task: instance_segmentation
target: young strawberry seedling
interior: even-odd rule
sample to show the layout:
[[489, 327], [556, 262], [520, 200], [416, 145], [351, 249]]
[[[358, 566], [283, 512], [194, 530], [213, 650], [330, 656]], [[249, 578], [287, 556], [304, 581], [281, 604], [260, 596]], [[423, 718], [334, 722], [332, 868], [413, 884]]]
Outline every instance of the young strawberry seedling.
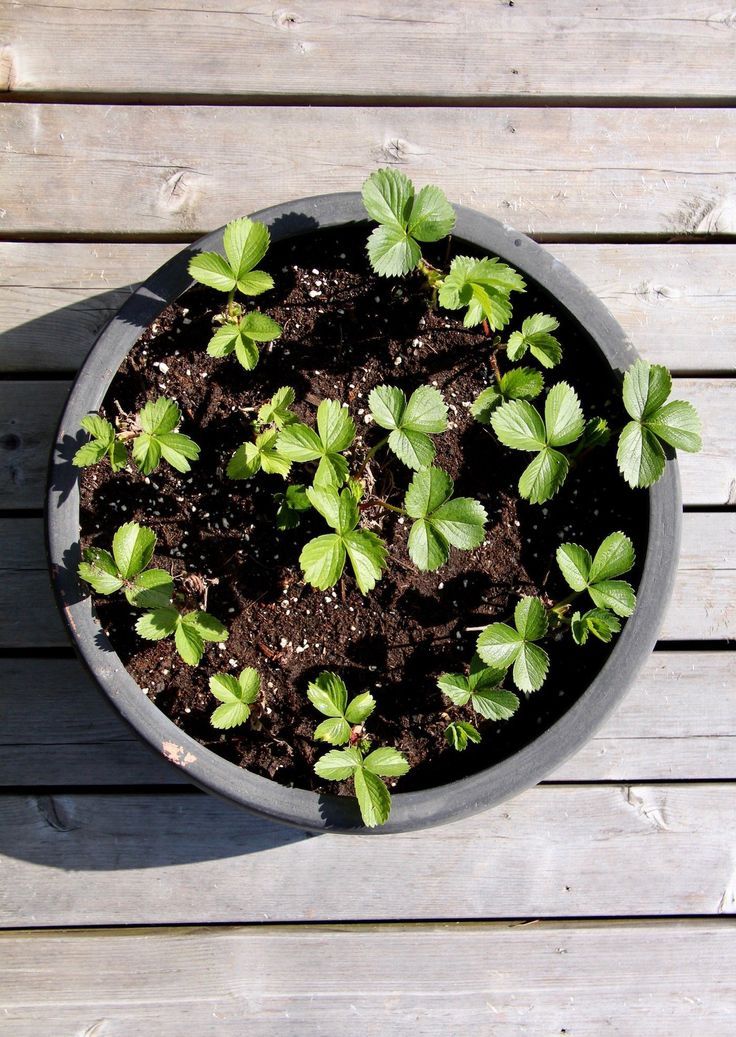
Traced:
[[394, 748], [378, 748], [365, 755], [357, 745], [342, 749], [333, 749], [320, 758], [314, 766], [315, 774], [328, 781], [342, 781], [352, 778], [363, 823], [369, 827], [385, 824], [389, 817], [391, 809], [391, 796], [389, 790], [381, 778], [399, 777], [407, 773], [410, 768], [405, 756]]
[[309, 684], [307, 695], [312, 705], [327, 718], [318, 725], [314, 732], [314, 738], [337, 746], [348, 742], [352, 745], [358, 744], [363, 748], [368, 748], [369, 742], [364, 734], [363, 725], [376, 708], [375, 700], [370, 692], [363, 692], [348, 700], [348, 692], [344, 682], [337, 674], [325, 671]]
[[244, 724], [251, 714], [251, 708], [259, 699], [261, 692], [261, 680], [257, 670], [251, 667], [245, 667], [237, 678], [228, 673], [217, 673], [210, 677], [209, 682], [210, 693], [221, 703], [210, 716], [210, 722], [213, 727], [220, 730], [226, 730]]

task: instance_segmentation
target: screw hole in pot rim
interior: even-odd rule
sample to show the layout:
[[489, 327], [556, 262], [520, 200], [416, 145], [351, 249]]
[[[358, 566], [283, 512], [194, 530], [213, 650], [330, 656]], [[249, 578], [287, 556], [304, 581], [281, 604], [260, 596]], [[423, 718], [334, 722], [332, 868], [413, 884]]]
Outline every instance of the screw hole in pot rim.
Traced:
[[[574, 754], [591, 736], [619, 702], [653, 648], [674, 584], [681, 528], [681, 496], [677, 461], [669, 455], [663, 478], [646, 492], [649, 505], [647, 550], [637, 594], [637, 606], [596, 677], [568, 711], [530, 743], [506, 759], [468, 777], [427, 790], [393, 794], [391, 815], [384, 827], [365, 829], [355, 799], [289, 788], [227, 762], [184, 733], [150, 701], [126, 671], [97, 620], [90, 597], [81, 595], [76, 574], [79, 546], [79, 498], [76, 470], [70, 463], [71, 448], [77, 449], [81, 417], [99, 407], [126, 353], [160, 312], [193, 284], [186, 267], [193, 253], [222, 247], [223, 226], [186, 247], [151, 276], [128, 299], [100, 335], [77, 375], [54, 438], [46, 499], [46, 543], [54, 592], [75, 648], [98, 685], [127, 722], [160, 755], [179, 767], [192, 782], [264, 817], [314, 831], [380, 835], [425, 828], [457, 820], [493, 806], [541, 780]], [[619, 379], [638, 357], [619, 325], [595, 295], [559, 261], [531, 239], [489, 217], [462, 206], [455, 206], [457, 222], [453, 235], [505, 260], [552, 295], [593, 341]], [[250, 214], [270, 227], [273, 242], [349, 223], [367, 222], [359, 192], [347, 192], [295, 200]]]

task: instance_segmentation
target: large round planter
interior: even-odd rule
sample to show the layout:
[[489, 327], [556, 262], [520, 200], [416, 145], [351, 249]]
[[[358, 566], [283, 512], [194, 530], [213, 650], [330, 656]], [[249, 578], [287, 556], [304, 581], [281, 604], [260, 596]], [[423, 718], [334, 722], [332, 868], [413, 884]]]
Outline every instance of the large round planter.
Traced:
[[[619, 701], [653, 647], [672, 588], [679, 547], [681, 503], [677, 462], [670, 458], [664, 477], [648, 492], [649, 508], [648, 540], [635, 614], [628, 620], [600, 672], [571, 708], [555, 723], [514, 755], [472, 776], [428, 790], [395, 794], [389, 823], [375, 830], [363, 828], [355, 800], [285, 787], [228, 763], [182, 732], [143, 693], [124, 668], [97, 620], [90, 597], [81, 591], [75, 571], [79, 560], [79, 499], [76, 470], [70, 463], [70, 444], [77, 446], [81, 417], [99, 407], [122, 360], [144, 330], [168, 304], [192, 285], [186, 266], [194, 252], [222, 247], [222, 228], [188, 246], [156, 272], [130, 297], [100, 336], [77, 377], [60, 421], [51, 462], [47, 503], [47, 541], [53, 587], [76, 650], [106, 696], [145, 741], [184, 772], [196, 784], [258, 814], [308, 829], [388, 834], [441, 824], [481, 811], [538, 782], [579, 749]], [[505, 260], [547, 290], [590, 337], [615, 372], [622, 374], [638, 356], [607, 309], [572, 273], [532, 240], [473, 210], [458, 206], [455, 236]], [[252, 215], [269, 226], [274, 241], [366, 219], [358, 193], [321, 195], [272, 207]]]

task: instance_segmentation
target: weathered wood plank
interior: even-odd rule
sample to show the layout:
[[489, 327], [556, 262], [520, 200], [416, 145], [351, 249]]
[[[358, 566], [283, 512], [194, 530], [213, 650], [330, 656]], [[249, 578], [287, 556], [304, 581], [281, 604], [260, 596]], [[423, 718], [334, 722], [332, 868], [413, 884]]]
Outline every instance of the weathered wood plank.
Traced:
[[137, 8], [88, 0], [69, 5], [56, 3], [3, 4], [0, 36], [5, 44], [2, 88], [22, 95], [37, 92], [203, 96], [363, 95], [370, 98], [451, 96], [476, 101], [501, 97], [724, 97], [736, 91], [733, 63], [733, 22], [731, 13], [703, 2], [655, 0], [644, 10], [632, 0], [605, 0], [592, 7], [569, 0], [538, 0], [534, 5], [498, 3], [492, 9], [428, 0], [421, 5], [361, 0], [350, 4], [319, 0], [278, 9], [260, 0], [238, 9], [226, 0], [210, 0], [206, 6], [175, 0]]
[[[732, 373], [736, 365], [736, 324], [733, 319], [736, 297], [733, 274], [734, 252], [730, 245], [552, 245], [548, 249], [565, 263], [605, 301], [641, 354], [648, 360], [665, 364], [676, 373], [706, 372]], [[0, 372], [9, 373], [20, 371], [74, 371], [83, 360], [100, 330], [124, 301], [130, 290], [182, 247], [176, 244], [108, 244], [0, 242]]]
[[[731, 513], [692, 513], [684, 516], [682, 551], [674, 593], [660, 634], [661, 640], [722, 640], [736, 637], [736, 564], [733, 546], [736, 539], [736, 517]], [[51, 596], [44, 551], [42, 521], [35, 519], [0, 519], [0, 572], [3, 578], [0, 587], [0, 609], [9, 617], [0, 629], [0, 647], [61, 647], [67, 645], [67, 637]]]
[[[232, 805], [203, 794], [79, 794], [0, 797], [0, 925], [37, 926], [268, 921], [324, 921], [457, 918], [546, 917], [733, 913], [736, 908], [732, 833], [733, 785], [685, 782], [673, 785], [569, 785], [536, 787], [496, 809], [436, 831], [389, 836], [333, 835], [313, 836], [250, 816]], [[349, 882], [325, 882], [327, 875], [349, 876]]]
[[[0, 381], [0, 508], [12, 510], [42, 506], [47, 465], [53, 436], [69, 387], [66, 382], [33, 381]], [[699, 455], [680, 454], [684, 504], [711, 505], [736, 504], [736, 425], [734, 404], [736, 400], [736, 379], [675, 379], [674, 395], [693, 401], [699, 411], [703, 424], [704, 449]]]
[[[650, 658], [621, 707], [580, 752], [549, 777], [553, 781], [639, 781], [705, 779], [736, 779], [736, 737], [733, 719], [736, 714], [736, 681], [733, 676], [735, 656], [728, 652], [658, 652]], [[103, 698], [77, 660], [14, 659], [0, 660], [0, 787], [162, 784], [189, 784], [179, 769], [166, 764], [140, 741]]]
[[262, 1037], [301, 1037], [345, 1031], [346, 1019], [368, 1037], [393, 1031], [399, 1018], [412, 1035], [480, 1034], [548, 1037], [552, 1034], [603, 1034], [652, 1037], [705, 1033], [710, 1037], [732, 1037], [736, 997], [732, 971], [725, 967], [733, 954], [733, 921], [590, 923], [483, 924], [243, 927], [9, 933], [0, 937], [3, 970], [0, 987], [6, 1033], [24, 1037], [54, 1032], [59, 1037], [124, 1037], [153, 1031], [163, 1037], [179, 1037], [184, 1032], [240, 1037], [245, 1029]]
[[376, 165], [397, 164], [416, 180], [438, 182], [454, 201], [469, 204], [522, 230], [543, 235], [672, 235], [736, 233], [736, 109], [679, 109], [531, 108], [351, 108], [10, 104], [0, 107], [0, 140], [6, 156], [3, 233], [193, 234], [219, 226], [235, 215], [289, 199], [329, 191], [355, 190]]

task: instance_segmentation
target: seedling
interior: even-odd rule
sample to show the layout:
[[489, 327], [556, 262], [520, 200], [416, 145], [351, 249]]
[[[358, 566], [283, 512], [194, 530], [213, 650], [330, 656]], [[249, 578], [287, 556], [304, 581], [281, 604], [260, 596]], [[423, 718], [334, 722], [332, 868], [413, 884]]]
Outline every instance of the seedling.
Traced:
[[328, 781], [341, 781], [352, 778], [363, 822], [368, 828], [383, 824], [389, 819], [391, 807], [391, 794], [380, 777], [400, 777], [409, 771], [409, 763], [401, 752], [389, 747], [375, 749], [365, 756], [359, 747], [352, 746], [344, 749], [333, 749], [320, 758], [314, 766], [315, 774]]
[[91, 435], [91, 440], [80, 447], [74, 455], [73, 464], [78, 467], [89, 467], [97, 463], [107, 456], [113, 472], [121, 470], [127, 463], [127, 451], [124, 443], [118, 439], [115, 429], [111, 423], [97, 415], [89, 415], [82, 418], [81, 427]]
[[228, 356], [234, 352], [237, 359], [243, 368], [249, 371], [255, 368], [259, 359], [259, 344], [276, 340], [282, 335], [282, 327], [274, 320], [261, 312], [251, 311], [241, 318], [226, 322], [216, 330], [207, 347], [208, 355], [219, 358]]
[[623, 386], [623, 400], [625, 408], [632, 420], [625, 426], [620, 436], [617, 454], [618, 467], [631, 487], [646, 487], [657, 481], [664, 473], [665, 457], [662, 442], [687, 452], [698, 452], [702, 447], [700, 420], [694, 407], [687, 402], [676, 400], [666, 403], [672, 388], [671, 375], [665, 367], [638, 360], [625, 374]]
[[113, 537], [112, 552], [97, 548], [87, 548], [83, 553], [83, 559], [78, 568], [78, 576], [90, 585], [100, 595], [110, 595], [122, 590], [130, 604], [145, 608], [169, 605], [173, 592], [173, 580], [169, 573], [161, 569], [149, 569], [157, 539], [154, 532], [131, 521], [119, 527]]
[[412, 183], [400, 170], [389, 168], [376, 171], [363, 183], [362, 198], [368, 215], [380, 225], [371, 232], [368, 241], [368, 255], [374, 271], [381, 276], [397, 276], [409, 273], [423, 263], [419, 242], [434, 242], [446, 236], [455, 225], [455, 213], [441, 189], [435, 186], [426, 186], [416, 192]]
[[571, 618], [570, 628], [573, 639], [578, 645], [584, 645], [591, 634], [604, 643], [609, 643], [612, 639], [613, 635], [619, 633], [621, 629], [621, 622], [613, 613], [606, 609], [595, 608], [583, 613], [576, 611]]
[[494, 669], [506, 670], [513, 665], [513, 682], [521, 691], [530, 692], [540, 689], [545, 679], [549, 666], [549, 657], [546, 651], [535, 643], [545, 637], [549, 625], [547, 612], [541, 600], [535, 597], [524, 596], [516, 606], [514, 613], [514, 626], [499, 622], [490, 624], [480, 633], [477, 643], [477, 652], [483, 662]]
[[467, 308], [462, 322], [468, 329], [486, 321], [490, 330], [498, 330], [507, 325], [512, 316], [511, 291], [525, 292], [525, 282], [514, 269], [496, 258], [473, 259], [467, 256], [458, 256], [452, 261], [449, 272], [439, 284], [439, 302], [442, 307], [453, 310]]
[[540, 371], [525, 366], [512, 369], [500, 376], [496, 384], [492, 385], [481, 391], [470, 409], [470, 413], [479, 423], [488, 425], [493, 411], [504, 402], [515, 400], [530, 400], [536, 398], [541, 392], [543, 388], [543, 377]]
[[157, 400], [147, 403], [136, 416], [122, 415], [122, 427], [117, 433], [109, 422], [95, 415], [91, 415], [82, 419], [82, 427], [92, 435], [92, 440], [81, 447], [74, 456], [73, 463], [79, 467], [87, 467], [96, 463], [106, 456], [110, 459], [112, 470], [117, 472], [127, 464], [126, 444], [132, 444], [132, 457], [136, 465], [145, 476], [155, 471], [162, 458], [182, 474], [190, 471], [189, 461], [198, 459], [201, 448], [187, 436], [176, 431], [181, 421], [181, 412], [174, 400], [161, 396]]
[[395, 386], [380, 385], [372, 390], [369, 397], [369, 408], [375, 423], [384, 429], [391, 430], [389, 436], [374, 447], [373, 453], [385, 442], [402, 463], [417, 471], [431, 464], [435, 456], [435, 448], [429, 435], [443, 432], [447, 426], [447, 409], [441, 394], [436, 388], [427, 385], [421, 386], [414, 391], [408, 401], [403, 391]]
[[405, 495], [404, 506], [407, 515], [414, 520], [408, 537], [408, 552], [414, 564], [423, 571], [434, 571], [448, 560], [450, 545], [462, 550], [472, 550], [482, 543], [485, 535], [486, 511], [477, 500], [464, 497], [453, 498], [454, 483], [451, 477], [440, 468], [433, 467], [416, 472]]
[[514, 400], [504, 403], [491, 413], [490, 422], [500, 442], [513, 449], [535, 452], [536, 456], [520, 476], [518, 487], [520, 495], [534, 503], [542, 503], [554, 496], [564, 483], [569, 469], [569, 461], [559, 448], [575, 442], [583, 434], [585, 422], [578, 398], [574, 390], [564, 381], [550, 388], [545, 401], [545, 415], [543, 420], [537, 408], [525, 400]]
[[305, 580], [317, 589], [324, 590], [338, 582], [349, 557], [359, 591], [364, 595], [374, 588], [386, 565], [387, 553], [383, 541], [372, 531], [357, 528], [360, 516], [357, 502], [349, 487], [340, 492], [332, 486], [324, 484], [307, 488], [306, 494], [311, 504], [336, 532], [311, 539], [303, 548], [299, 560]]
[[268, 273], [254, 268], [265, 256], [270, 243], [270, 234], [265, 225], [245, 217], [227, 223], [223, 236], [224, 256], [215, 252], [202, 252], [191, 258], [188, 265], [189, 274], [197, 281], [216, 290], [228, 293], [228, 313], [232, 314], [232, 302], [236, 291], [246, 296], [257, 296], [273, 287], [273, 279]]
[[174, 635], [176, 649], [184, 662], [191, 666], [198, 666], [204, 653], [205, 642], [225, 642], [228, 637], [228, 631], [221, 622], [207, 612], [198, 610], [186, 612], [180, 609], [176, 603], [154, 609], [139, 618], [135, 625], [136, 632], [143, 638], [156, 641]]
[[295, 423], [298, 419], [296, 415], [290, 409], [295, 401], [295, 393], [293, 388], [286, 386], [277, 390], [270, 400], [259, 408], [256, 423], [257, 427], [270, 426], [280, 430], [287, 425]]
[[257, 435], [255, 441], [242, 444], [233, 455], [226, 469], [226, 473], [229, 478], [236, 480], [251, 478], [261, 470], [268, 474], [276, 474], [286, 478], [289, 474], [291, 467], [291, 461], [280, 452], [277, 445], [278, 431], [272, 427]]
[[290, 460], [301, 463], [319, 460], [314, 480], [315, 484], [340, 486], [348, 479], [348, 463], [342, 455], [351, 445], [355, 437], [355, 425], [346, 407], [336, 400], [322, 400], [317, 411], [317, 431], [299, 421], [287, 424], [281, 431], [276, 442], [277, 452]]
[[211, 713], [210, 722], [215, 729], [229, 729], [244, 724], [250, 715], [252, 706], [260, 697], [261, 681], [258, 671], [251, 667], [246, 667], [240, 673], [238, 678], [226, 673], [217, 673], [209, 678], [209, 688], [214, 697], [222, 703]]
[[472, 660], [468, 676], [461, 674], [443, 674], [437, 681], [439, 689], [456, 705], [461, 707], [470, 704], [474, 710], [487, 720], [499, 721], [508, 719], [518, 710], [519, 700], [515, 694], [502, 688], [502, 683], [506, 674], [506, 667], [488, 667], [477, 654]]
[[314, 738], [335, 745], [340, 745], [348, 742], [352, 744], [363, 741], [363, 724], [375, 709], [376, 703], [370, 692], [364, 692], [348, 700], [348, 693], [345, 684], [337, 674], [325, 671], [319, 675], [315, 681], [310, 682], [307, 694], [314, 707], [328, 718], [318, 725], [314, 733]]
[[522, 360], [528, 350], [545, 368], [552, 368], [558, 364], [563, 356], [559, 341], [551, 333], [559, 328], [559, 323], [554, 317], [541, 313], [537, 313], [524, 320], [520, 331], [515, 332], [510, 335], [507, 346], [507, 355], [510, 361]]
[[458, 751], [464, 751], [467, 747], [469, 743], [480, 744], [482, 738], [480, 733], [470, 722], [457, 720], [450, 723], [445, 730], [445, 739], [451, 747]]
[[[609, 610], [622, 617], [629, 617], [635, 609], [637, 599], [629, 582], [615, 578], [631, 570], [635, 561], [635, 553], [631, 540], [621, 532], [614, 532], [603, 540], [594, 557], [581, 545], [563, 542], [557, 550], [556, 558], [563, 577], [576, 594], [587, 591], [598, 611]], [[597, 612], [586, 625], [598, 636], [597, 630], [605, 630], [600, 624], [605, 622]]]

